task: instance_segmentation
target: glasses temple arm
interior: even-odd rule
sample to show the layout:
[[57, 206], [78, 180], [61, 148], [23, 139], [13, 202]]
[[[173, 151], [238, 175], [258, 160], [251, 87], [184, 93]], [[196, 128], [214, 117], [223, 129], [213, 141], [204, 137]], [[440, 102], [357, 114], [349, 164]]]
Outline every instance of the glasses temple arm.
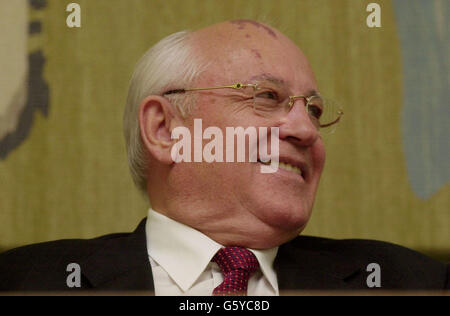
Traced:
[[199, 88], [183, 89], [183, 91], [194, 91], [205, 90], [222, 89], [227, 88], [236, 89], [240, 89], [251, 86], [251, 87], [255, 87], [257, 85], [255, 84], [247, 84], [235, 83], [237, 84], [222, 86], [211, 87], [205, 88]]
[[339, 122], [341, 118], [344, 113], [343, 111], [338, 111], [338, 116], [339, 114], [338, 118], [331, 122], [326, 124], [320, 124], [320, 127], [323, 128], [328, 127], [335, 124]]

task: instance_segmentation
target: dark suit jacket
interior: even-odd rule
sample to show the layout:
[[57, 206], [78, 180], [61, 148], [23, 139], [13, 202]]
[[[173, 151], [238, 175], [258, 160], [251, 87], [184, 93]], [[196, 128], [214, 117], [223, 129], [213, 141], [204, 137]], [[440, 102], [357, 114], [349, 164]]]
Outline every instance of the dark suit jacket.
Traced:
[[[366, 271], [367, 264], [378, 263], [381, 269], [381, 289], [407, 289], [436, 290], [450, 288], [449, 279], [450, 270], [448, 266], [406, 248], [383, 242], [364, 240], [336, 240], [304, 236], [300, 236], [280, 247], [274, 265], [277, 274], [280, 291], [287, 290], [316, 289], [334, 289], [345, 290], [358, 289], [369, 290], [366, 280], [371, 272]], [[69, 263], [77, 263], [81, 267], [81, 290], [154, 291], [152, 273], [146, 247], [145, 218], [133, 233], [112, 234], [89, 240], [63, 240], [27, 246], [11, 250], [0, 255], [0, 291], [47, 291], [80, 290], [80, 288], [69, 288], [65, 282], [71, 271], [65, 271]]]

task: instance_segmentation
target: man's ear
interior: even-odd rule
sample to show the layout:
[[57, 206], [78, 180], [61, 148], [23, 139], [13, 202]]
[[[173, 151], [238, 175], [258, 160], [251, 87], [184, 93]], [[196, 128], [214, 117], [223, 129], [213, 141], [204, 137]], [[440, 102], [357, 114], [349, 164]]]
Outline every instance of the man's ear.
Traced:
[[170, 102], [164, 97], [152, 95], [144, 99], [140, 105], [139, 112], [139, 120], [141, 137], [146, 148], [151, 155], [157, 160], [165, 164], [172, 164], [171, 149], [174, 142], [171, 138], [171, 130], [176, 123], [178, 114], [174, 112], [174, 109]]

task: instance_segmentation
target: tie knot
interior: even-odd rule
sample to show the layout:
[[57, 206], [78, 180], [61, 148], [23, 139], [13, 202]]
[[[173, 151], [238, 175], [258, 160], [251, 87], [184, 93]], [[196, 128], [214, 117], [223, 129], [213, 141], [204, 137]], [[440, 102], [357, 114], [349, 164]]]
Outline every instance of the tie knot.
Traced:
[[213, 258], [212, 261], [216, 262], [219, 266], [224, 274], [228, 273], [234, 270], [244, 270], [251, 274], [259, 268], [259, 264], [254, 254], [250, 251], [244, 248], [238, 247], [227, 247], [219, 250]]
[[252, 273], [253, 273], [259, 268], [259, 264], [254, 254], [245, 248], [237, 247], [227, 247], [219, 250], [213, 258], [212, 260], [218, 264], [224, 275], [224, 282], [215, 289], [213, 293], [215, 295], [245, 295], [247, 290], [248, 281]]

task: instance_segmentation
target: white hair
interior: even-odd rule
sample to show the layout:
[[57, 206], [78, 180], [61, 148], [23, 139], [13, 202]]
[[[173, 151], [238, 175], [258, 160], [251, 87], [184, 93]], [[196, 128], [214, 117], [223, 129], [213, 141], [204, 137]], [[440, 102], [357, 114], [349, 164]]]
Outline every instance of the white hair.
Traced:
[[[137, 64], [131, 79], [123, 119], [123, 126], [128, 158], [129, 166], [133, 180], [140, 190], [146, 191], [148, 168], [148, 154], [141, 139], [139, 121], [139, 106], [143, 99], [150, 95], [161, 95], [168, 90], [176, 88], [186, 88], [193, 84], [200, 74], [207, 66], [200, 63], [199, 58], [196, 54], [190, 41], [191, 31], [183, 31], [171, 35], [163, 39], [147, 51]], [[184, 117], [191, 109], [186, 97], [182, 94], [166, 95]]]

